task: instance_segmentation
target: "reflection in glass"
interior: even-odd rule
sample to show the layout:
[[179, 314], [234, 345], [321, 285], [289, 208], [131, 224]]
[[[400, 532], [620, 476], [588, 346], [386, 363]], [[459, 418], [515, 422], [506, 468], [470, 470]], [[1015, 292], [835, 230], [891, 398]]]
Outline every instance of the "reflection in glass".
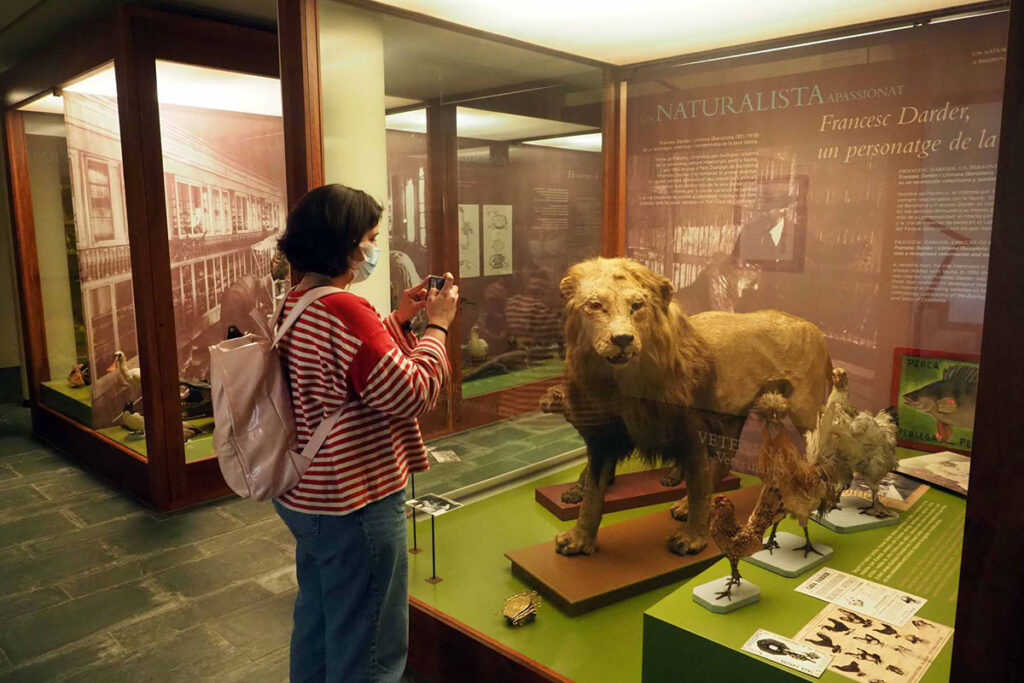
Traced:
[[200, 431], [185, 442], [186, 460], [192, 461], [212, 456], [212, 408], [209, 384], [209, 346], [231, 336], [255, 330], [254, 316], [268, 317], [274, 309], [274, 298], [287, 287], [287, 269], [273, 271], [277, 237], [286, 215], [283, 133], [278, 82], [274, 79], [160, 61], [156, 62], [173, 301], [183, 420]]

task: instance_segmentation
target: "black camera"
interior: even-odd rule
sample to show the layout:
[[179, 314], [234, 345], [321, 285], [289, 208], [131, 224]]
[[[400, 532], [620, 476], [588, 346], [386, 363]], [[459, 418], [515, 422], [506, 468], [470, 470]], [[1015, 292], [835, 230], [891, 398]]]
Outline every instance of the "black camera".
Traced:
[[434, 276], [429, 276], [428, 290], [432, 288], [440, 290], [444, 287], [445, 283], [445, 278], [442, 276]]

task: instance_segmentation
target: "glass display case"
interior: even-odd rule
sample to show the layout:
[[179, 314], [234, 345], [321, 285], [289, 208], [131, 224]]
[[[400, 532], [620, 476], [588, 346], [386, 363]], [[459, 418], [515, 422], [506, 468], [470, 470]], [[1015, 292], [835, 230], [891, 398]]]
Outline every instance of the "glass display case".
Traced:
[[[281, 97], [274, 33], [128, 7], [42, 56], [12, 69], [4, 84], [7, 139], [34, 430], [40, 435], [162, 509], [180, 507], [227, 493], [212, 450], [212, 412], [207, 346], [251, 325], [250, 310], [269, 312], [289, 280], [288, 268], [276, 254], [275, 238], [287, 216]], [[216, 48], [193, 49], [217, 35]]]
[[[858, 617], [888, 628], [935, 628], [926, 652], [860, 650], [845, 640], [820, 680], [944, 680], [974, 672], [1001, 681], [1018, 655], [982, 656], [986, 642], [1008, 643], [1024, 603], [1014, 572], [1020, 516], [1008, 502], [1024, 490], [1024, 473], [1006, 454], [1018, 451], [1020, 301], [1022, 120], [1022, 12], [994, 3], [940, 9], [792, 35], [772, 31], [757, 44], [722, 44], [697, 54], [676, 43], [647, 62], [603, 61], [364, 0], [279, 0], [278, 34], [131, 7], [13, 71], [1, 83], [33, 431], [162, 509], [179, 508], [228, 493], [212, 452], [208, 345], [248, 329], [250, 311], [269, 312], [292, 279], [274, 244], [290, 208], [311, 188], [336, 182], [364, 189], [383, 203], [379, 267], [353, 289], [386, 316], [403, 290], [445, 271], [456, 277], [464, 300], [446, 342], [454, 374], [433, 411], [419, 419], [433, 465], [410, 485], [409, 498], [440, 494], [410, 513], [410, 667], [430, 680], [787, 680], [799, 675], [743, 646], [761, 629], [804, 646], [828, 647], [814, 629], [832, 615], [849, 631]], [[803, 584], [826, 569], [880, 585], [915, 611], [894, 627], [891, 614], [848, 617]], [[807, 545], [795, 575], [747, 561], [774, 523]], [[740, 573], [763, 597], [744, 605], [693, 590]], [[788, 478], [767, 467], [785, 452]], [[853, 520], [834, 522], [833, 503]]]
[[[430, 273], [452, 271], [466, 300], [448, 349], [459, 371], [446, 400], [426, 422], [438, 463], [417, 478], [417, 491], [449, 495], [465, 505], [423, 506], [439, 544], [411, 560], [412, 666], [440, 679], [481, 676], [501, 665], [539, 680], [643, 680], [785, 678], [783, 667], [741, 652], [757, 628], [803, 639], [827, 605], [796, 590], [805, 580], [742, 563], [743, 580], [760, 584], [765, 599], [736, 615], [714, 614], [693, 598], [694, 587], [729, 575], [729, 538], [705, 555], [710, 522], [671, 523], [664, 490], [680, 484], [675, 470], [640, 476], [635, 446], [685, 470], [693, 452], [711, 456], [712, 487], [699, 488], [675, 516], [709, 503], [713, 486], [728, 490], [742, 524], [763, 487], [777, 492], [760, 463], [767, 421], [750, 410], [764, 393], [781, 392], [790, 404], [784, 433], [803, 462], [859, 508], [869, 506], [876, 485], [897, 515], [866, 513], [857, 531], [810, 521], [811, 542], [832, 547], [824, 566], [924, 599], [918, 617], [944, 635], [913, 666], [919, 680], [943, 680], [970, 667], [966, 648], [981, 638], [972, 601], [982, 593], [962, 529], [991, 529], [990, 511], [972, 521], [964, 486], [971, 461], [984, 471], [1005, 439], [989, 420], [988, 451], [977, 405], [987, 377], [986, 350], [1000, 346], [986, 329], [1013, 327], [992, 298], [1011, 273], [992, 248], [1000, 238], [1021, 247], [992, 216], [1022, 150], [1006, 141], [1005, 110], [1020, 84], [1007, 70], [1007, 12], [996, 6], [957, 8], [733, 46], [636, 63], [604, 63], [375, 3], [321, 0], [282, 16], [282, 48], [294, 52], [314, 30], [320, 58], [306, 54], [284, 89], [320, 93], [323, 108], [300, 107], [284, 120], [290, 139], [315, 141], [285, 152], [317, 160], [316, 131], [322, 131], [323, 174], [307, 173], [306, 187], [334, 180], [372, 189], [389, 207], [390, 286], [371, 280], [364, 292], [383, 313], [396, 293]], [[830, 398], [892, 435], [876, 442], [894, 463], [850, 483], [812, 463], [814, 435]], [[710, 394], [700, 407], [720, 421], [668, 452], [691, 419], [660, 398], [656, 387], [692, 379]], [[608, 331], [591, 321], [601, 316], [627, 330], [609, 341], [585, 338], [615, 369], [597, 370], [589, 385], [564, 357], [580, 351], [579, 329]], [[616, 493], [580, 476], [584, 456], [608, 452], [621, 456]], [[662, 305], [673, 345], [661, 356], [648, 350], [643, 308]], [[573, 412], [573, 400], [610, 410], [620, 431], [596, 432]], [[526, 626], [494, 616], [511, 594], [537, 617]], [[685, 346], [715, 369], [683, 371], [664, 359]], [[854, 665], [840, 655], [822, 680], [837, 680]], [[779, 528], [798, 535], [807, 520], [796, 514]], [[597, 255], [630, 261], [571, 268]], [[554, 500], [574, 487], [582, 504]], [[866, 656], [855, 665], [876, 674], [877, 662]], [[951, 628], [973, 625], [952, 647]], [[893, 659], [885, 664], [907, 673], [912, 665]], [[633, 359], [650, 374], [631, 376]]]

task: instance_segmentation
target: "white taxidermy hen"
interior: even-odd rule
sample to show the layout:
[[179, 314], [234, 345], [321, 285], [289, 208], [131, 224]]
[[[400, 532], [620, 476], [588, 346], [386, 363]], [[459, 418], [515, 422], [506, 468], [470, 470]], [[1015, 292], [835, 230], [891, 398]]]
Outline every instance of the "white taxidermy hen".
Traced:
[[896, 467], [896, 425], [890, 415], [883, 410], [876, 414], [856, 410], [849, 401], [848, 375], [841, 367], [833, 370], [833, 388], [814, 430], [806, 434], [808, 459], [819, 467], [824, 474], [829, 485], [829, 494], [825, 499], [819, 512], [826, 513], [837, 505], [842, 491], [850, 486], [855, 474], [860, 475], [872, 493], [872, 506], [862, 512], [881, 517], [892, 515], [878, 500], [879, 485], [885, 475]]

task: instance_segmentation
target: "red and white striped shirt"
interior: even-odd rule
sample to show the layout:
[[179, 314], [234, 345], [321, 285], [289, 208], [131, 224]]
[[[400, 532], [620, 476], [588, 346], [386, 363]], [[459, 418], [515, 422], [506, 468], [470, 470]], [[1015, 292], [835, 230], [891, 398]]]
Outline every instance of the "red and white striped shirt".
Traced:
[[[451, 370], [444, 344], [428, 336], [420, 340], [402, 331], [394, 314], [383, 320], [366, 300], [348, 292], [329, 295], [311, 304], [282, 339], [280, 348], [290, 381], [299, 445], [304, 446], [324, 416], [345, 405], [344, 412], [296, 487], [277, 498], [287, 508], [304, 513], [343, 515], [404, 489], [409, 472], [425, 471], [429, 465], [416, 417], [432, 409]], [[288, 313], [304, 291], [289, 293], [284, 315]]]

